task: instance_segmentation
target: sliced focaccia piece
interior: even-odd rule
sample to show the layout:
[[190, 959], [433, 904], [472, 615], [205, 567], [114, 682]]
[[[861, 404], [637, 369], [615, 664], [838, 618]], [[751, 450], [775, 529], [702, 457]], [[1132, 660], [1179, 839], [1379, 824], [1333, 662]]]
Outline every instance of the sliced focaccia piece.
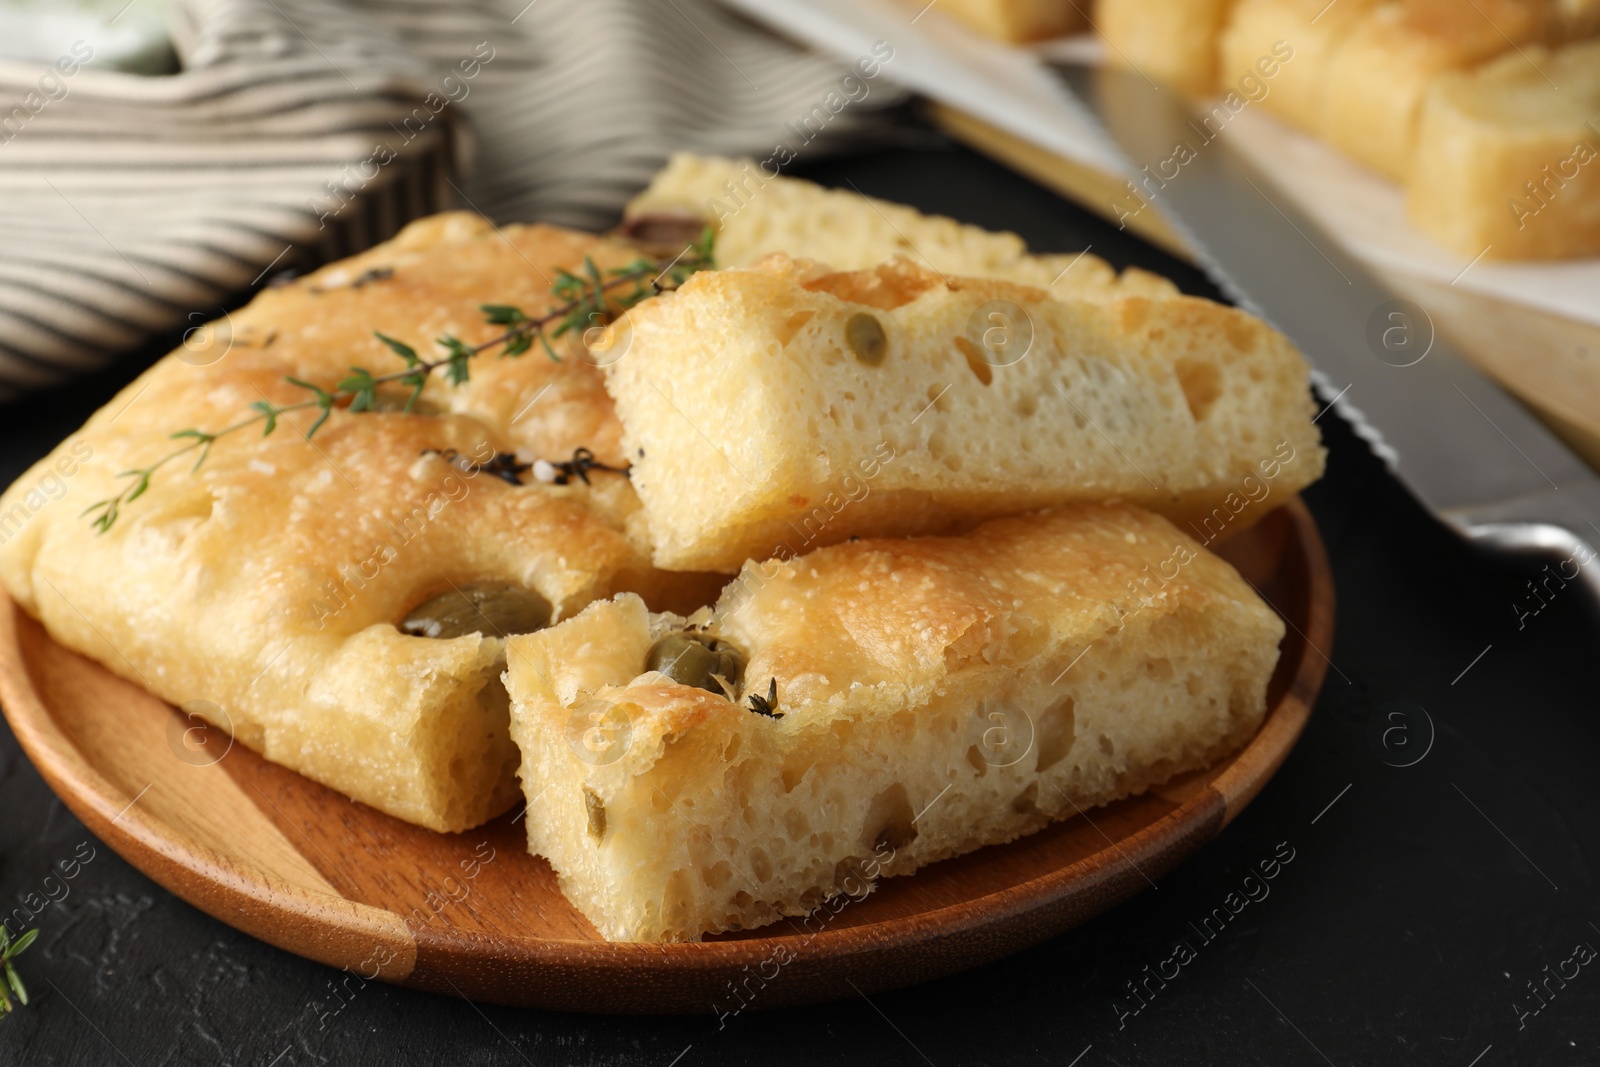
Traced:
[[[491, 336], [480, 303], [519, 304], [533, 313], [551, 305], [550, 281], [558, 268], [580, 269], [586, 255], [608, 268], [638, 255], [620, 244], [548, 227], [494, 228], [470, 215], [448, 215], [413, 224], [392, 242], [257, 297], [249, 306], [197, 333], [128, 387], [0, 498], [0, 575], [12, 597], [62, 643], [232, 731], [242, 744], [385, 812], [438, 830], [459, 830], [488, 819], [515, 799], [515, 763], [501, 685], [501, 632], [564, 616], [620, 588], [667, 594], [623, 530], [638, 504], [621, 475], [595, 473], [591, 485], [509, 484], [518, 450], [558, 460], [585, 446], [613, 464], [620, 460], [615, 420], [596, 367], [577, 359], [480, 360], [471, 381], [455, 389], [436, 374], [409, 415], [401, 410], [408, 389], [379, 389], [373, 413], [336, 409], [308, 442], [316, 408], [283, 415], [270, 437], [257, 425], [216, 439], [198, 470], [192, 454], [155, 469], [145, 493], [124, 501], [110, 530], [99, 534], [84, 509], [129, 487], [121, 472], [150, 467], [182, 443], [169, 436], [185, 428], [213, 432], [250, 416], [258, 403], [290, 404], [312, 395], [286, 376], [330, 389], [358, 363], [382, 374], [405, 366], [372, 332], [379, 329], [431, 355], [431, 338], [450, 332], [473, 344]], [[493, 583], [491, 599], [468, 606], [456, 591], [472, 583]], [[410, 636], [396, 626], [439, 594], [413, 628], [440, 638]]]
[[1403, 181], [1407, 177], [1415, 148], [1417, 119], [1427, 87], [1441, 74], [1468, 69], [1485, 60], [1540, 40], [1552, 28], [1553, 8], [1549, 0], [1389, 0], [1366, 13], [1337, 48], [1328, 64], [1321, 134], [1337, 149], [1383, 174]]
[[1600, 0], [1555, 0], [1556, 36], [1560, 41], [1577, 41], [1600, 32]]
[[679, 153], [625, 209], [623, 231], [637, 237], [660, 235], [666, 254], [673, 254], [707, 223], [716, 229], [717, 261], [723, 267], [746, 267], [775, 252], [823, 262], [841, 270], [867, 269], [903, 255], [931, 270], [952, 275], [1001, 278], [1081, 299], [1109, 299], [1125, 295], [1176, 296], [1179, 290], [1165, 278], [1133, 267], [1120, 274], [1104, 260], [1088, 254], [1033, 255], [1016, 233], [988, 231], [941, 216], [928, 216], [906, 206], [870, 198], [852, 190], [827, 189], [808, 181], [778, 176], [769, 163]]
[[1066, 301], [1000, 280], [941, 277], [902, 260], [870, 271], [837, 273], [777, 256], [757, 267], [704, 274], [629, 313], [606, 381], [621, 420], [656, 564], [669, 569], [734, 571], [746, 560], [793, 554], [850, 537], [957, 531], [987, 518], [1074, 500], [1124, 498], [1197, 526], [1203, 537], [1244, 527], [1275, 504], [1248, 504], [1245, 495], [1294, 492], [1320, 476], [1323, 461], [1303, 359], [1284, 337], [1243, 312], [1195, 298]]
[[1264, 73], [1258, 65], [1277, 59], [1277, 69], [1265, 82], [1267, 90], [1259, 105], [1312, 133], [1320, 134], [1324, 127], [1324, 108], [1329, 61], [1343, 40], [1379, 0], [1239, 0], [1233, 8], [1221, 38], [1219, 62], [1222, 80], [1232, 84], [1253, 69]]
[[1407, 205], [1411, 220], [1462, 256], [1500, 258], [1560, 258], [1600, 254], [1600, 40], [1589, 40], [1551, 51], [1533, 45], [1469, 72], [1443, 76], [1433, 85], [1423, 112], [1415, 161], [1409, 182]]
[[[1026, 43], [1064, 35], [1081, 29], [1084, 24], [1084, 15], [1072, 0], [944, 0], [938, 10], [993, 38], [1010, 43]], [[917, 1], [916, 8], [924, 6]]]
[[796, 559], [748, 565], [711, 611], [690, 620], [650, 613], [636, 596], [598, 603], [559, 626], [508, 643], [513, 736], [522, 751], [530, 849], [550, 860], [568, 897], [609, 940], [696, 940], [705, 932], [749, 928], [804, 912], [845, 889], [847, 879], [908, 873], [926, 864], [1016, 837], [1211, 763], [1246, 743], [1261, 721], [1283, 625], [1232, 568], [1157, 516], [1126, 506], [1083, 505], [990, 523], [963, 537], [854, 542]]
[[1234, 0], [1099, 0], [1095, 8], [1095, 24], [1107, 45], [1107, 61], [1127, 67], [1192, 94], [1207, 94], [1218, 88], [1218, 40]]

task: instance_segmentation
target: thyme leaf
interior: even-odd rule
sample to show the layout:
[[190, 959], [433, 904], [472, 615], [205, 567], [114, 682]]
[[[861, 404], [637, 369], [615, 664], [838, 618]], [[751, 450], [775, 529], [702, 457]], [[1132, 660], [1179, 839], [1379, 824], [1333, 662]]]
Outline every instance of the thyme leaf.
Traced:
[[38, 929], [29, 930], [14, 941], [10, 938], [9, 930], [0, 924], [0, 975], [4, 976], [0, 983], [0, 1018], [16, 1009], [10, 995], [15, 994], [16, 1001], [23, 1005], [29, 1004], [27, 990], [13, 963], [14, 959], [32, 945], [38, 935]]
[[459, 339], [449, 334], [438, 339], [435, 343], [445, 349], [448, 354], [444, 362], [446, 377], [452, 386], [459, 386], [468, 381], [470, 376], [470, 360], [477, 355], [479, 350], [467, 345]]
[[518, 325], [528, 320], [526, 314], [517, 307], [508, 305], [482, 305], [481, 308], [489, 324], [509, 326]]
[[350, 375], [339, 382], [336, 388], [338, 392], [350, 394], [351, 400], [348, 410], [354, 413], [373, 410], [377, 407], [376, 380], [368, 369], [352, 366]]
[[408, 367], [415, 366], [419, 361], [419, 357], [414, 348], [379, 331], [373, 331], [375, 336], [405, 362]]
[[276, 429], [278, 409], [268, 401], [263, 400], [251, 403], [250, 408], [262, 414], [264, 421], [263, 437], [269, 435]]
[[302, 406], [316, 405], [321, 413], [304, 435], [308, 441], [330, 416], [336, 400], [334, 394], [316, 385], [291, 376], [286, 376], [286, 381], [301, 388], [311, 391], [314, 395], [313, 400], [302, 402]]

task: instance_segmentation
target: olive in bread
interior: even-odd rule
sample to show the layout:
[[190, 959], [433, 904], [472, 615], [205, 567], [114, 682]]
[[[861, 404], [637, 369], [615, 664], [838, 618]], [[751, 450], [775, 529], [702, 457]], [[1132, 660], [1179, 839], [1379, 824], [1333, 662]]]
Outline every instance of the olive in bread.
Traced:
[[[806, 911], [875, 874], [894, 875], [1025, 834], [1210, 764], [1247, 743], [1262, 719], [1284, 625], [1232, 568], [1160, 517], [1128, 506], [1084, 505], [991, 522], [962, 537], [852, 542], [786, 561], [749, 564], [711, 610], [690, 618], [653, 614], [631, 594], [596, 603], [557, 627], [508, 641], [513, 736], [521, 750], [530, 849], [551, 862], [569, 899], [608, 940], [693, 941], [710, 932], [751, 928]], [[672, 659], [686, 646], [722, 645], [725, 658]]]

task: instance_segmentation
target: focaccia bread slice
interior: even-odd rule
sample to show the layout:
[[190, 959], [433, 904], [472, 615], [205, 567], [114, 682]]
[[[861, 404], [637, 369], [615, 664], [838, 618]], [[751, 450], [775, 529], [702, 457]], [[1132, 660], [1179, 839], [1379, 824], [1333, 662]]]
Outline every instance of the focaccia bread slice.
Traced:
[[[1084, 16], [1072, 0], [944, 0], [937, 9], [990, 37], [1010, 43], [1024, 43], [1042, 40], [1075, 32], [1084, 26]], [[914, 10], [924, 5], [917, 0]]]
[[[1192, 94], [1207, 94], [1219, 88], [1218, 41], [1234, 0], [1099, 0], [1095, 9], [1095, 25], [1108, 46], [1106, 61], [1131, 69]], [[1220, 71], [1225, 78], [1231, 71]]]
[[[1267, 92], [1258, 105], [1309, 132], [1320, 135], [1325, 127], [1324, 111], [1329, 62], [1347, 35], [1380, 0], [1339, 0], [1331, 4], [1326, 0], [1237, 0], [1220, 41], [1220, 66], [1224, 80], [1237, 79], [1267, 57], [1282, 59], [1274, 75], [1266, 81]], [[1283, 59], [1285, 48], [1291, 53]]]
[[1557, 25], [1556, 36], [1560, 41], [1577, 41], [1600, 32], [1600, 0], [1554, 0], [1556, 10], [1555, 15]]
[[838, 270], [868, 269], [903, 255], [934, 271], [958, 276], [995, 277], [1050, 290], [1054, 295], [1086, 299], [1111, 299], [1126, 295], [1175, 296], [1178, 288], [1161, 276], [1132, 267], [1119, 274], [1108, 262], [1089, 254], [1032, 254], [1017, 234], [991, 231], [846, 190], [827, 189], [805, 180], [769, 175], [764, 163], [679, 153], [625, 209], [623, 231], [638, 234], [661, 231], [672, 245], [708, 224], [716, 230], [717, 260], [721, 267], [748, 267], [770, 253], [827, 263]]
[[518, 304], [535, 313], [551, 304], [550, 285], [557, 268], [579, 269], [586, 255], [608, 268], [638, 255], [622, 244], [545, 226], [494, 228], [473, 216], [455, 213], [414, 223], [390, 243], [258, 296], [249, 306], [206, 328], [135, 381], [0, 498], [0, 577], [13, 598], [58, 640], [175, 704], [189, 705], [262, 754], [392, 815], [439, 830], [461, 830], [491, 817], [514, 800], [516, 753], [507, 732], [500, 635], [491, 630], [442, 640], [403, 635], [395, 626], [418, 603], [463, 583], [498, 580], [541, 597], [557, 619], [621, 588], [668, 596], [645, 557], [623, 533], [638, 504], [622, 476], [597, 472], [591, 485], [509, 484], [478, 465], [519, 450], [559, 460], [586, 446], [615, 465], [620, 459], [615, 419], [595, 366], [578, 359], [479, 359], [470, 382], [455, 389], [435, 374], [413, 415], [399, 410], [407, 390], [379, 391], [380, 411], [355, 415], [339, 407], [309, 442], [303, 436], [317, 410], [284, 415], [271, 437], [252, 427], [216, 440], [198, 471], [191, 455], [163, 467], [102, 535], [83, 511], [129, 484], [118, 473], [146, 467], [173, 451], [176, 430], [214, 431], [249, 416], [258, 401], [288, 404], [310, 396], [286, 375], [330, 389], [356, 363], [382, 374], [404, 366], [372, 333], [379, 329], [432, 355], [432, 338], [450, 332], [473, 344], [492, 336], [479, 304]]
[[1337, 149], [1383, 174], [1403, 181], [1408, 176], [1416, 140], [1417, 118], [1428, 87], [1440, 74], [1468, 69], [1484, 61], [1538, 41], [1553, 29], [1554, 8], [1549, 0], [1387, 0], [1362, 16], [1328, 62], [1321, 134]]
[[793, 561], [749, 565], [710, 611], [691, 620], [692, 633], [723, 642], [724, 671], [743, 657], [742, 679], [718, 693], [691, 686], [705, 674], [656, 659], [676, 675], [646, 668], [657, 641], [682, 642], [683, 618], [651, 614], [636, 596], [600, 602], [558, 627], [509, 641], [508, 672], [514, 736], [522, 752], [530, 849], [551, 861], [569, 898], [609, 940], [697, 940], [706, 932], [749, 928], [808, 911], [858, 878], [905, 874], [941, 859], [1008, 840], [1210, 764], [1245, 744], [1261, 721], [1284, 626], [1231, 567], [1157, 516], [1126, 506], [1084, 505], [992, 522], [963, 537], [864, 541], [824, 549]]
[[700, 274], [677, 291], [640, 305], [623, 320], [625, 354], [607, 367], [657, 567], [734, 572], [746, 560], [794, 554], [850, 537], [959, 531], [987, 518], [1075, 500], [1122, 498], [1170, 515], [1208, 539], [1244, 527], [1277, 503], [1249, 504], [1244, 497], [1294, 492], [1319, 477], [1323, 464], [1305, 361], [1284, 337], [1246, 313], [1193, 297], [1070, 302], [1000, 280], [942, 277], [905, 261], [862, 272], [828, 273], [818, 266], [777, 256], [753, 268]]
[[1600, 254], [1600, 40], [1589, 40], [1553, 50], [1530, 46], [1469, 72], [1442, 76], [1432, 87], [1421, 119], [1417, 153], [1408, 186], [1408, 216], [1421, 228], [1456, 252], [1468, 257], [1552, 259]]

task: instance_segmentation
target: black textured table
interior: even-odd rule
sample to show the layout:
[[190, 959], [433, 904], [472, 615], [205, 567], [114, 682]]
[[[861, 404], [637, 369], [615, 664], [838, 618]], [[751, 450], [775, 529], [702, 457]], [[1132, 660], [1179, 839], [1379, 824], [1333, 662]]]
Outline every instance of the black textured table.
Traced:
[[[1200, 854], [1125, 906], [1036, 949], [970, 973], [865, 999], [734, 1017], [638, 1018], [551, 1014], [471, 1004], [377, 984], [335, 995], [335, 972], [257, 942], [175, 899], [94, 840], [43, 784], [4, 729], [0, 735], [0, 910], [45, 897], [45, 877], [59, 861], [78, 862], [74, 879], [48, 883], [53, 897], [35, 920], [40, 940], [19, 960], [33, 1003], [0, 1022], [0, 1064], [255, 1065], [539, 1064], [646, 1065], [976, 1064], [1521, 1065], [1600, 1064], [1600, 917], [1593, 866], [1600, 858], [1599, 624], [1576, 588], [1561, 590], [1534, 616], [1526, 584], [1538, 567], [1485, 559], [1462, 546], [1407, 497], [1335, 416], [1320, 421], [1333, 451], [1327, 478], [1306, 494], [1331, 552], [1341, 605], [1325, 693], [1298, 748], [1248, 811]], [[1200, 276], [1033, 185], [963, 150], [919, 146], [815, 165], [805, 174], [991, 227], [1016, 229], [1038, 250], [1080, 250], [1170, 274], [1188, 291], [1215, 296]], [[135, 373], [136, 359], [113, 374], [0, 411], [0, 482], [9, 482]], [[1271, 882], [1246, 877], [1270, 859], [1281, 861]]]

